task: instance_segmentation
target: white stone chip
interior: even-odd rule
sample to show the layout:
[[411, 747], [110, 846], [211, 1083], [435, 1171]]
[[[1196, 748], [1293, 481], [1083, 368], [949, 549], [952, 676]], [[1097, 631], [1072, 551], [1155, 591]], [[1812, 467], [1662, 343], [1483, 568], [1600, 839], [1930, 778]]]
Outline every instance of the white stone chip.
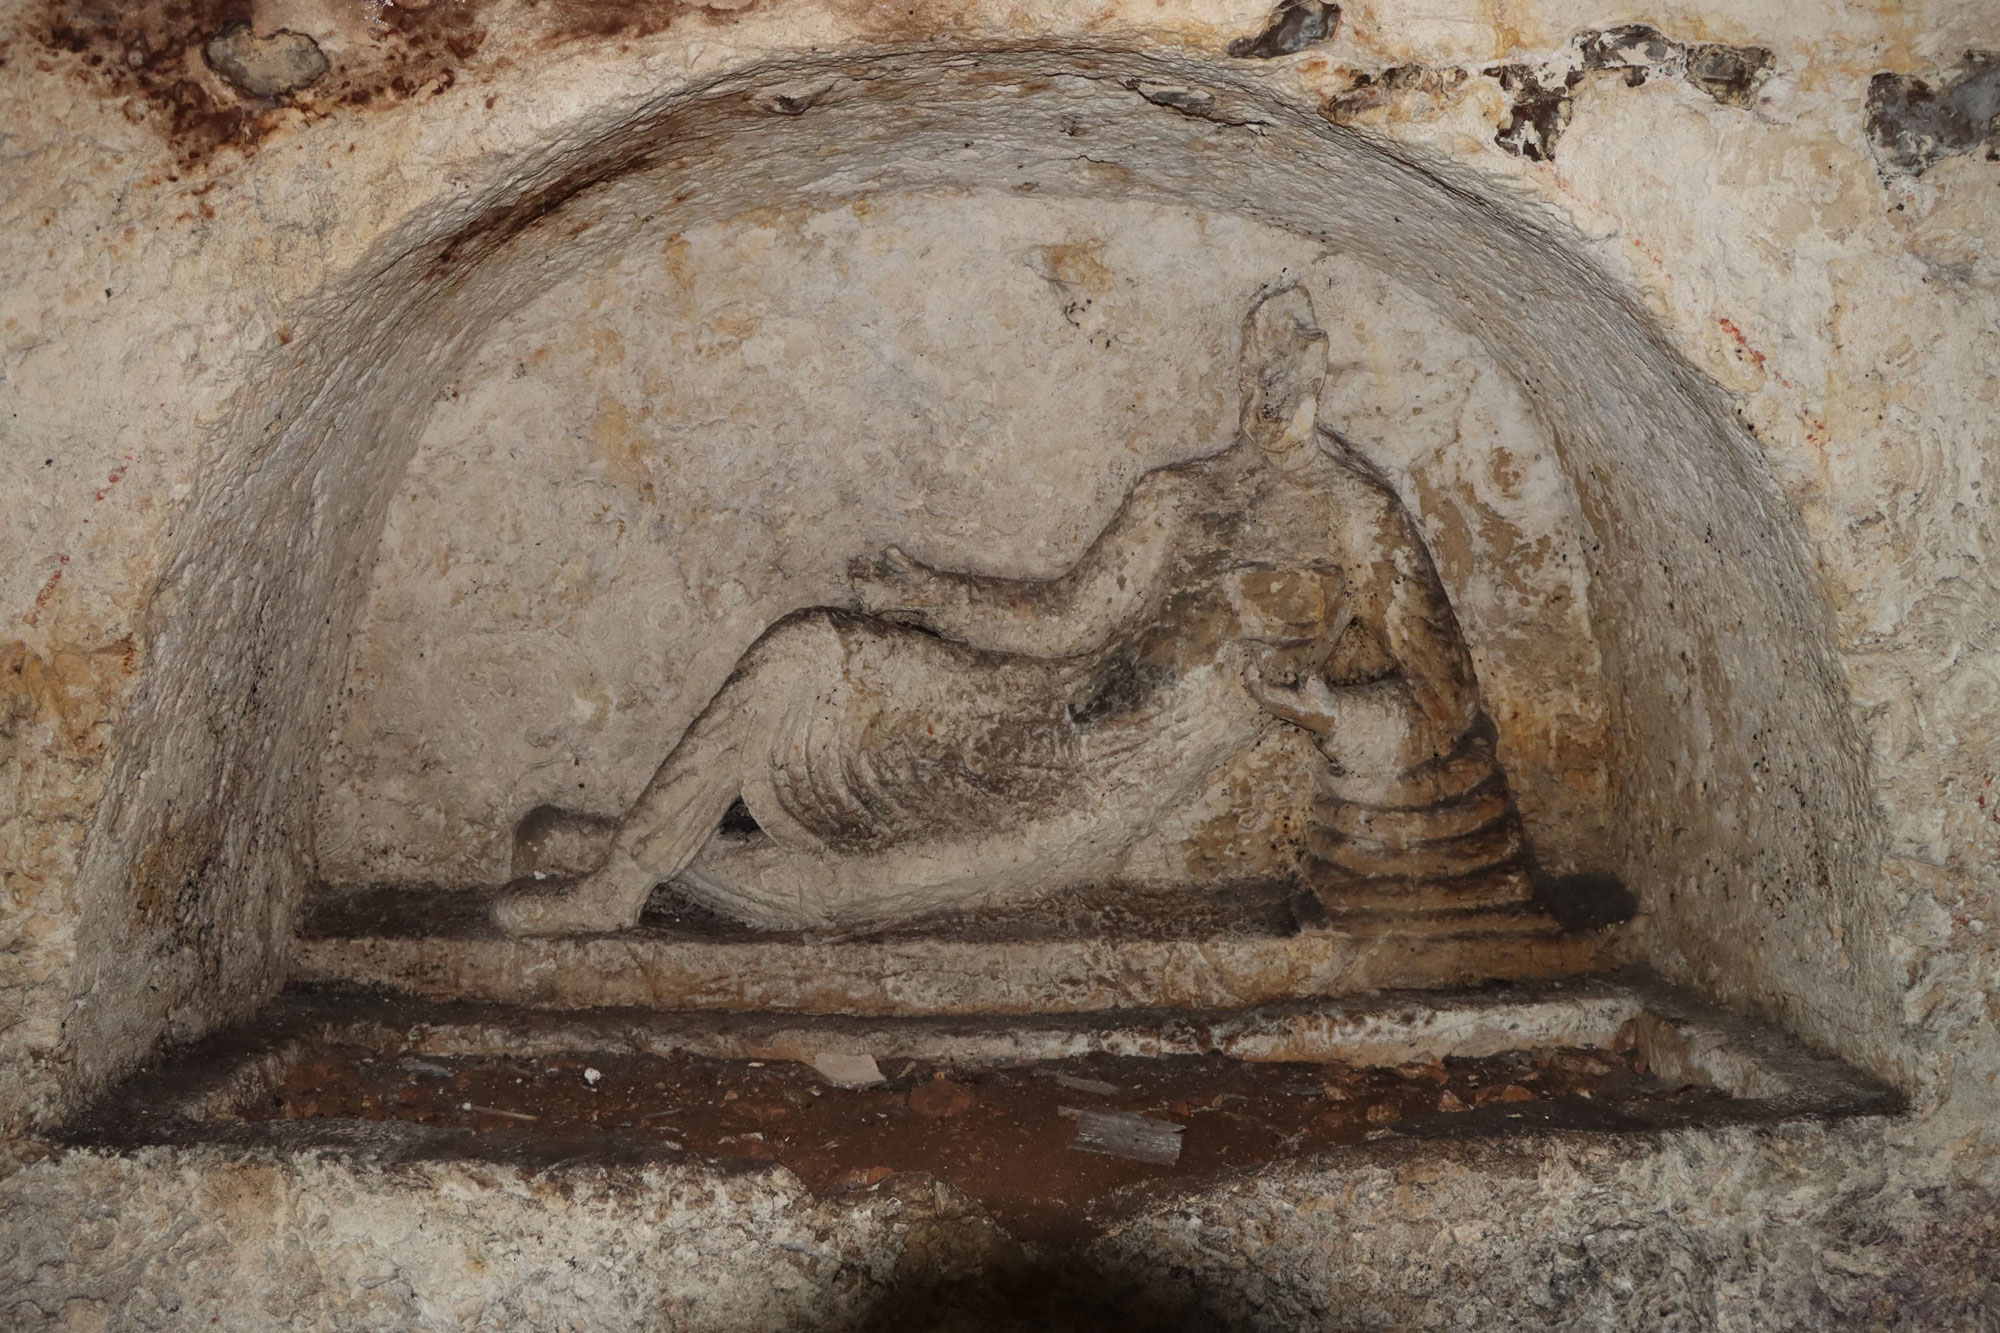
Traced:
[[867, 1054], [823, 1052], [814, 1056], [813, 1067], [831, 1083], [839, 1087], [852, 1088], [869, 1087], [886, 1081], [874, 1057]]
[[1085, 1092], [1101, 1096], [1112, 1096], [1120, 1092], [1120, 1087], [1106, 1081], [1075, 1076], [1062, 1071], [1037, 1069], [1034, 1076], [1050, 1079], [1060, 1086], [1069, 1090]]
[[1074, 1150], [1169, 1166], [1177, 1164], [1184, 1126], [1131, 1113], [1098, 1111], [1062, 1106], [1060, 1115], [1077, 1120], [1077, 1133], [1069, 1147]]

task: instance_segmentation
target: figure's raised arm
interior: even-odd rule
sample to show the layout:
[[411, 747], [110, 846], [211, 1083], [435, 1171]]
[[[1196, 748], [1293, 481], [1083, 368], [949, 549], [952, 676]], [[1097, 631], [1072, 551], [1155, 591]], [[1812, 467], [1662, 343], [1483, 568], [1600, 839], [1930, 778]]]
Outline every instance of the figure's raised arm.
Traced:
[[1197, 484], [1184, 469], [1165, 467], [1144, 476], [1111, 521], [1070, 571], [1052, 580], [1017, 580], [938, 570], [916, 561], [892, 546], [880, 556], [854, 561], [849, 570], [850, 581], [863, 610], [932, 629], [942, 636], [987, 650], [1046, 657], [1074, 656], [1098, 648], [1160, 601], [1177, 549], [1186, 542], [1198, 517]]

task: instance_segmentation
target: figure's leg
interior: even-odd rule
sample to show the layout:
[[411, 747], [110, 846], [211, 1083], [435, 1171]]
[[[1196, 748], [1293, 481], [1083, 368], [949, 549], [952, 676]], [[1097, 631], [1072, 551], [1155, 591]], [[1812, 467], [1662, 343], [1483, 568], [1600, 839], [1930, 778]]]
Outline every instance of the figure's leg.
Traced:
[[617, 930], [635, 925], [653, 887], [681, 872], [703, 846], [741, 790], [743, 738], [754, 716], [739, 679], [731, 682], [701, 714], [665, 760], [620, 825], [606, 864], [559, 895], [529, 891], [506, 894], [495, 904], [494, 919], [501, 928], [515, 935], [552, 935]]

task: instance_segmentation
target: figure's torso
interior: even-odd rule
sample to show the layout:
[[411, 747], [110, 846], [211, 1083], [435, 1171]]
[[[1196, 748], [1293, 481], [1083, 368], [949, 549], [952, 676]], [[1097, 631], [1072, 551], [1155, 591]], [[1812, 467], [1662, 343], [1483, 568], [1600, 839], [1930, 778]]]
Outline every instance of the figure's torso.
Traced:
[[1372, 539], [1394, 498], [1341, 463], [1318, 453], [1294, 472], [1277, 471], [1236, 453], [1168, 469], [1192, 494], [1185, 536], [1154, 612], [1095, 654], [1093, 667], [1076, 688], [1069, 705], [1070, 717], [1082, 728], [1140, 725], [1171, 702], [1173, 689], [1193, 674], [1215, 665], [1228, 644], [1249, 640], [1271, 650], [1281, 672], [1294, 660], [1301, 670], [1325, 663], [1338, 644], [1350, 674], [1366, 680], [1392, 669], [1385, 652], [1364, 622], [1357, 631], [1350, 589], [1357, 559], [1367, 559], [1365, 544], [1354, 539], [1358, 527]]

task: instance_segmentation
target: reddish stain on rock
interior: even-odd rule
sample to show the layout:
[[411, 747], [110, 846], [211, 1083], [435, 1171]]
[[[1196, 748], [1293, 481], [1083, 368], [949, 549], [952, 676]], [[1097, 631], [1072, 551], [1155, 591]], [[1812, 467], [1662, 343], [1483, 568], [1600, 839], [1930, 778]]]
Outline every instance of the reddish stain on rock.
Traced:
[[[251, 152], [292, 115], [327, 115], [340, 108], [437, 95], [456, 82], [455, 67], [475, 55], [486, 39], [478, 0], [437, 3], [421, 9], [386, 6], [380, 11], [373, 48], [348, 53], [307, 86], [260, 96], [264, 83], [230, 79], [202, 54], [221, 39], [269, 39], [279, 31], [253, 28], [253, 0], [171, 0], [167, 3], [118, 4], [113, 0], [48, 0], [36, 33], [51, 58], [42, 67], [52, 73], [68, 61], [69, 73], [125, 104], [128, 117], [157, 128], [185, 169], [203, 163], [225, 148]], [[293, 34], [317, 43], [314, 33]]]
[[36, 627], [42, 615], [53, 598], [63, 578], [65, 569], [71, 558], [66, 554], [58, 554], [56, 567], [45, 581], [33, 600], [30, 610], [22, 617], [23, 623], [30, 627]]

